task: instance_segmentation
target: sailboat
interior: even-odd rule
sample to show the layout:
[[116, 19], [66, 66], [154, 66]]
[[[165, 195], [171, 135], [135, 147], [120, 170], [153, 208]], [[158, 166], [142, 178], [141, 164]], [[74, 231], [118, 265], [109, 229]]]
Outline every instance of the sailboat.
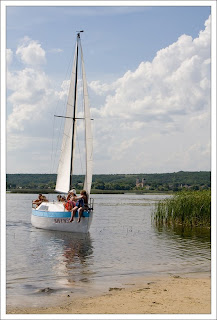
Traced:
[[[89, 199], [88, 208], [83, 211], [80, 223], [77, 223], [77, 219], [70, 223], [71, 212], [66, 210], [64, 205], [61, 201], [43, 202], [36, 208], [32, 208], [31, 222], [34, 227], [51, 230], [86, 233], [89, 231], [93, 216], [93, 202], [90, 198], [90, 193], [92, 181], [93, 161], [93, 141], [91, 125], [91, 121], [88, 94], [86, 77], [84, 65], [83, 54], [81, 43], [80, 34], [84, 30], [77, 32], [77, 38], [74, 57], [69, 89], [67, 104], [63, 137], [60, 157], [57, 176], [56, 187], [55, 191], [59, 193], [68, 193], [73, 187], [73, 168], [75, 155], [76, 129], [77, 121], [83, 119], [85, 130], [85, 145], [86, 153], [85, 158], [86, 166], [86, 170], [83, 189], [86, 191]], [[78, 61], [81, 61], [81, 66], [83, 89], [83, 94], [84, 114], [83, 118], [77, 118], [77, 114], [78, 69], [79, 65]], [[78, 211], [74, 217], [78, 216]]]

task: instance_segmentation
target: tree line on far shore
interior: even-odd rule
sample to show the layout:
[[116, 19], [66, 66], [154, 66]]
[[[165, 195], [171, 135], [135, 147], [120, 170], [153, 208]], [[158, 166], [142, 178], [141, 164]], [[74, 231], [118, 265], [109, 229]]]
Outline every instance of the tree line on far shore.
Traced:
[[[186, 190], [206, 190], [211, 188], [211, 171], [190, 172], [178, 171], [180, 172], [153, 174], [103, 174], [93, 175], [92, 192], [96, 191], [97, 192], [133, 191], [144, 192], [153, 192], [155, 191], [164, 192]], [[56, 174], [6, 174], [7, 191], [17, 191], [15, 192], [33, 191], [37, 192], [42, 191], [51, 192], [55, 190], [56, 178]], [[84, 175], [74, 175], [74, 188], [80, 191], [83, 187]]]

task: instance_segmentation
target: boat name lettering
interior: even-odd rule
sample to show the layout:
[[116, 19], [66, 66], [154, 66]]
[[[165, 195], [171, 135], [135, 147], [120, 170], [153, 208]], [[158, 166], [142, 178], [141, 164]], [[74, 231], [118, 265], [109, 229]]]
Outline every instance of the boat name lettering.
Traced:
[[53, 222], [58, 223], [68, 223], [69, 222], [69, 218], [66, 219], [58, 218], [53, 220], [55, 221]]

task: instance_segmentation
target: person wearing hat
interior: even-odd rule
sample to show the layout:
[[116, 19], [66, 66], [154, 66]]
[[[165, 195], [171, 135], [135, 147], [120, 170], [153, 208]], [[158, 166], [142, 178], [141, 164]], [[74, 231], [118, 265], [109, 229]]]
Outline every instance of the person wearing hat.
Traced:
[[76, 191], [77, 190], [73, 189], [68, 192], [70, 193], [74, 193], [72, 194], [76, 195]]
[[65, 200], [69, 201], [72, 197], [76, 197], [76, 190], [74, 189], [72, 189], [68, 192], [67, 199]]

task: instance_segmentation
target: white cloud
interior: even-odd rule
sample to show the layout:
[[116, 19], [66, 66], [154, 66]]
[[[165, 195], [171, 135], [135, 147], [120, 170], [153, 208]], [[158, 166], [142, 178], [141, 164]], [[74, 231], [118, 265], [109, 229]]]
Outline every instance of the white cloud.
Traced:
[[111, 92], [117, 88], [117, 86], [116, 82], [111, 84], [109, 84], [103, 83], [98, 80], [97, 81], [93, 81], [89, 83], [89, 88], [94, 91], [97, 95], [101, 95], [108, 94], [108, 92]]
[[[205, 24], [205, 29], [201, 31], [196, 39], [186, 35], [179, 37], [176, 42], [158, 52], [152, 62], [142, 61], [135, 71], [128, 70], [123, 76], [110, 83], [104, 83], [97, 80], [89, 83], [89, 91], [96, 99], [90, 103], [95, 107], [90, 109], [94, 120], [94, 152], [95, 173], [156, 172], [167, 172], [183, 170], [210, 170], [210, 164], [210, 92], [210, 17]], [[7, 102], [13, 107], [8, 117], [7, 128], [10, 133], [8, 142], [12, 149], [17, 146], [10, 141], [16, 133], [37, 136], [41, 143], [41, 136], [48, 137], [52, 129], [51, 122], [58, 99], [62, 100], [66, 99], [69, 85], [69, 81], [64, 81], [58, 90], [53, 89], [49, 78], [39, 65], [45, 62], [46, 53], [38, 42], [30, 39], [25, 39], [16, 52], [25, 65], [22, 71], [8, 71], [8, 87], [11, 91]], [[9, 61], [16, 58], [9, 48], [8, 55]], [[24, 149], [28, 147], [24, 144], [19, 144]], [[45, 144], [42, 149], [47, 152]], [[59, 111], [60, 116], [64, 111]]]
[[23, 63], [27, 65], [35, 66], [43, 64], [46, 62], [45, 52], [44, 50], [38, 42], [38, 41], [33, 40], [29, 39], [31, 38], [25, 37], [22, 41], [20, 45], [18, 47], [16, 51], [16, 53], [20, 58]]
[[[105, 104], [100, 108], [93, 110], [94, 116], [109, 120], [99, 121], [95, 130], [96, 134], [97, 145], [103, 145], [104, 136], [108, 136], [108, 123], [113, 120], [113, 127], [109, 133], [109, 137], [113, 142], [110, 147], [110, 154], [117, 154], [121, 160], [119, 166], [124, 173], [132, 162], [131, 170], [144, 172], [149, 171], [162, 171], [181, 170], [182, 168], [194, 170], [196, 162], [200, 159], [199, 148], [196, 153], [191, 147], [197, 139], [205, 144], [210, 138], [210, 36], [210, 17], [205, 24], [205, 28], [196, 39], [183, 34], [176, 42], [158, 52], [152, 62], [142, 62], [134, 72], [129, 70], [123, 76], [111, 84], [92, 82], [89, 87], [97, 94], [105, 97]], [[210, 149], [199, 165], [201, 169], [210, 168]], [[126, 151], [121, 155], [125, 139], [135, 141], [128, 148], [127, 162], [125, 161]], [[178, 157], [177, 162], [170, 167], [170, 154], [174, 154], [174, 159]], [[174, 151], [178, 142], [182, 145], [183, 151], [179, 153]], [[152, 155], [152, 161], [146, 163], [145, 156], [148, 153]], [[186, 162], [185, 149], [189, 150], [187, 159], [193, 159]], [[143, 161], [141, 157], [138, 167], [138, 154], [143, 155]], [[165, 143], [169, 143], [169, 148], [165, 148]], [[145, 136], [149, 137], [147, 141], [143, 141]], [[175, 137], [179, 137], [177, 142]]]
[[6, 56], [7, 62], [7, 66], [10, 65], [13, 59], [13, 51], [10, 49], [6, 49]]
[[59, 48], [54, 48], [50, 50], [49, 51], [49, 52], [54, 53], [58, 53], [63, 52], [63, 50]]
[[38, 119], [41, 114], [46, 107], [48, 98], [49, 96], [52, 102], [53, 101], [52, 94], [52, 89], [50, 89], [50, 83], [48, 78], [44, 72], [30, 68], [25, 68], [25, 69], [11, 73], [12, 72], [8, 72], [7, 79], [7, 86], [12, 92], [8, 98], [8, 102], [13, 106], [13, 111], [9, 114], [7, 124], [8, 132], [15, 129], [19, 131], [24, 129], [26, 123], [31, 120], [34, 121], [33, 119]]
[[101, 116], [103, 117], [116, 115], [121, 117], [134, 119], [139, 116], [145, 121], [152, 119], [170, 120], [171, 116], [178, 113], [183, 114], [191, 112], [193, 109], [196, 113], [200, 109], [209, 105], [210, 100], [209, 96], [210, 84], [210, 42], [209, 23], [206, 21], [206, 29], [200, 33], [199, 38], [193, 40], [190, 36], [182, 35], [177, 41], [168, 47], [157, 52], [156, 56], [152, 62], [142, 62], [135, 72], [129, 71], [125, 73], [123, 77], [111, 84], [104, 84], [97, 82], [92, 82], [89, 87], [100, 95], [109, 93], [106, 98], [105, 106], [101, 110]]

